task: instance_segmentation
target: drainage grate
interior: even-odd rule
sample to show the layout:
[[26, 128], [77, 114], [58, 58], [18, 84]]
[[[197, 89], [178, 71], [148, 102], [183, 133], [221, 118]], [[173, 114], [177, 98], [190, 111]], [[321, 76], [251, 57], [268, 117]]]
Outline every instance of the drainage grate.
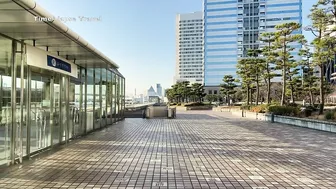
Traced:
[[118, 178], [114, 181], [117, 182], [128, 182], [129, 180], [129, 178]]
[[164, 167], [163, 166], [162, 171], [173, 171], [173, 167]]
[[165, 182], [155, 182], [154, 181], [153, 186], [167, 186], [167, 183]]
[[248, 177], [252, 180], [260, 180], [265, 179], [261, 176], [250, 176]]
[[220, 182], [220, 179], [218, 178], [206, 178], [205, 177], [206, 181], [211, 182]]

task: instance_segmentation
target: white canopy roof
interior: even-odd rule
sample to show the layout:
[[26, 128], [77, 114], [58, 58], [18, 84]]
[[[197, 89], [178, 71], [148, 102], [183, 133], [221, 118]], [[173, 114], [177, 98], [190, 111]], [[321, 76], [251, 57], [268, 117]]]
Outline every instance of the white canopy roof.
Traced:
[[[85, 67], [100, 67], [119, 68], [119, 66], [70, 29], [60, 21], [56, 19], [50, 22], [43, 22], [35, 21], [35, 17], [47, 18], [51, 18], [55, 17], [31, 0], [0, 0], [0, 34], [20, 41], [23, 40], [28, 44], [33, 44], [33, 40], [35, 40], [35, 46], [45, 50], [48, 46], [48, 51], [54, 54], [66, 58], [68, 55], [68, 60], [72, 60], [76, 59], [75, 64]], [[96, 35], [99, 35], [98, 30]]]

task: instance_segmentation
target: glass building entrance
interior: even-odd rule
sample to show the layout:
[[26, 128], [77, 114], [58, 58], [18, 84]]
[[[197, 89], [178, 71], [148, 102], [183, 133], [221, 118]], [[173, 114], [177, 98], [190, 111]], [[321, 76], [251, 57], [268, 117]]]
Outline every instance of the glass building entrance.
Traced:
[[26, 44], [0, 36], [0, 166], [12, 164], [16, 162], [21, 162], [24, 157], [29, 157], [45, 149], [68, 142], [69, 140], [107, 126], [119, 121], [123, 119], [124, 115], [125, 85], [125, 78], [116, 70], [107, 66], [92, 66], [82, 67], [71, 62], [72, 66], [76, 66], [76, 77], [53, 70], [45, 69], [28, 62]]

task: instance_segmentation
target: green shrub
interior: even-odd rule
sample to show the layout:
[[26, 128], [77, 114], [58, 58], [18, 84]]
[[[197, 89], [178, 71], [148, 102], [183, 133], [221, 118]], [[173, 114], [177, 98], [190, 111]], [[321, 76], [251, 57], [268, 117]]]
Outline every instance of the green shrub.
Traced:
[[181, 106], [181, 103], [177, 103], [177, 106]]
[[168, 105], [173, 106], [177, 105], [177, 103], [171, 103]]
[[305, 107], [305, 109], [303, 111], [304, 116], [307, 117], [311, 116], [313, 112], [317, 110], [318, 109], [312, 106], [309, 106]]
[[242, 106], [242, 104], [236, 103], [234, 104], [232, 105], [234, 106]]
[[269, 106], [267, 111], [268, 113], [272, 113], [276, 115], [289, 116], [294, 116], [299, 115], [299, 108], [290, 106]]
[[253, 112], [260, 113], [265, 113], [267, 111], [268, 107], [268, 105], [266, 104], [262, 104], [260, 105], [251, 107], [251, 109], [249, 109]]
[[299, 107], [299, 105], [295, 103], [291, 103], [286, 106], [295, 107]]
[[336, 104], [328, 103], [323, 106], [336, 106]]
[[324, 114], [324, 118], [327, 120], [330, 120], [335, 119], [334, 112], [335, 111], [328, 111]]
[[240, 109], [243, 110], [252, 110], [250, 109], [256, 105], [250, 105], [244, 104], [240, 106]]
[[280, 106], [280, 102], [276, 101], [277, 100], [272, 100], [270, 104], [270, 105], [279, 106]]
[[184, 104], [185, 107], [198, 106], [204, 106], [205, 104], [204, 103], [196, 102], [191, 102], [193, 103], [188, 103]]

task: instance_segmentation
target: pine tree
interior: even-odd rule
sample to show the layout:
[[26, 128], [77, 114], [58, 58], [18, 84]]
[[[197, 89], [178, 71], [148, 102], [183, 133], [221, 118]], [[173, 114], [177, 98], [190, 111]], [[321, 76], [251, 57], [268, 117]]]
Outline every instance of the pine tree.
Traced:
[[275, 62], [277, 55], [278, 57], [277, 53], [274, 52], [276, 48], [274, 45], [275, 39], [275, 33], [273, 32], [266, 32], [261, 34], [260, 41], [262, 41], [265, 45], [262, 49], [262, 54], [265, 59], [265, 71], [263, 75], [265, 82], [267, 86], [267, 95], [266, 100], [267, 98], [267, 104], [270, 104], [271, 81], [271, 79], [278, 75], [275, 72], [274, 74], [275, 66], [274, 64]]
[[277, 50], [278, 56], [276, 63], [276, 67], [280, 70], [282, 71], [282, 82], [283, 84], [281, 100], [281, 105], [284, 105], [286, 103], [286, 99], [287, 81], [290, 70], [294, 61], [293, 58], [290, 53], [294, 50], [294, 48], [290, 46], [292, 44], [296, 42], [302, 41], [304, 37], [300, 34], [293, 34], [293, 32], [301, 28], [301, 24], [293, 22], [288, 22], [290, 23], [286, 23], [280, 24], [275, 27], [277, 31], [275, 33], [275, 40], [274, 44]]
[[255, 88], [256, 88], [256, 105], [258, 105], [260, 93], [261, 80], [262, 76], [265, 71], [266, 67], [266, 63], [265, 59], [258, 57], [260, 56], [262, 51], [258, 49], [249, 49], [248, 52], [248, 56], [252, 57], [251, 60], [251, 68], [252, 76]]
[[[320, 78], [319, 76], [320, 102], [319, 113], [323, 115], [325, 96], [325, 67], [327, 67], [327, 62], [331, 59], [333, 54], [335, 53], [335, 49], [334, 44], [336, 38], [328, 36], [329, 28], [330, 24], [331, 24], [333, 19], [333, 15], [327, 13], [324, 7], [320, 8], [319, 3], [311, 9], [311, 13], [309, 17], [312, 21], [312, 26], [311, 30], [315, 36], [315, 38], [312, 43], [314, 47], [314, 52], [312, 53], [313, 61], [314, 65], [319, 67], [319, 72]], [[327, 1], [323, 2], [327, 4]]]
[[250, 58], [239, 59], [237, 66], [237, 73], [240, 77], [241, 78], [242, 88], [245, 90], [247, 98], [247, 105], [249, 105], [251, 100], [250, 95], [250, 93], [252, 89], [253, 79], [254, 79], [253, 74], [253, 69], [252, 71], [253, 64], [253, 60]]
[[236, 79], [231, 75], [225, 75], [223, 78], [223, 84], [221, 84], [220, 90], [221, 94], [223, 94], [226, 98], [228, 104], [229, 102], [229, 106], [230, 104], [231, 95], [235, 94], [236, 92], [235, 88], [237, 87], [236, 83], [234, 82], [238, 82], [237, 79]]

